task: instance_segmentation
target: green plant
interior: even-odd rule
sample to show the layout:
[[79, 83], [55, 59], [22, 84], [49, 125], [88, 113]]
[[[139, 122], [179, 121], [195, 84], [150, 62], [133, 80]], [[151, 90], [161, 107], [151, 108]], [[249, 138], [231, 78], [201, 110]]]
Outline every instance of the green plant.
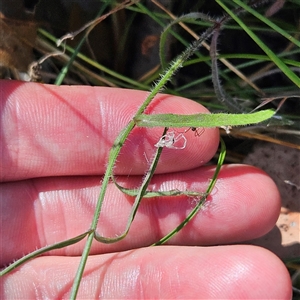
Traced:
[[[238, 14], [245, 10], [251, 11], [251, 7], [239, 1], [233, 1], [239, 5], [237, 9], [228, 9], [222, 1], [216, 1], [230, 14], [216, 20], [208, 19], [212, 24], [201, 36], [198, 40], [192, 43], [165, 69], [149, 95], [129, 124], [123, 129], [115, 141], [110, 153], [107, 169], [103, 179], [102, 186], [92, 222], [89, 230], [78, 236], [54, 245], [43, 248], [33, 252], [12, 264], [1, 272], [1, 276], [23, 263], [45, 252], [75, 243], [87, 237], [86, 244], [74, 283], [71, 298], [76, 298], [80, 282], [93, 240], [105, 243], [111, 243], [116, 242], [126, 237], [142, 199], [146, 196], [163, 196], [162, 193], [148, 192], [147, 189], [159, 161], [160, 156], [165, 146], [173, 145], [172, 138], [169, 144], [164, 143], [167, 136], [169, 127], [181, 127], [200, 128], [224, 126], [229, 130], [228, 126], [234, 126], [254, 124], [270, 119], [274, 114], [273, 110], [260, 111], [256, 113], [245, 113], [248, 109], [237, 104], [235, 100], [225, 93], [220, 83], [217, 62], [218, 57], [216, 51], [217, 38], [220, 31], [232, 16], [266, 53], [271, 61], [275, 63], [294, 84], [299, 87], [300, 79], [292, 70], [288, 68], [287, 63], [274, 54], [268, 47], [257, 38], [249, 28], [244, 26]], [[135, 200], [124, 232], [117, 237], [104, 237], [99, 235], [96, 230], [108, 182], [114, 180], [113, 169], [118, 155], [130, 132], [136, 126], [155, 127], [153, 126], [165, 127], [161, 139], [162, 143], [158, 148], [140, 187], [137, 191], [127, 190], [117, 184], [120, 190], [135, 196]], [[212, 37], [211, 52], [211, 62], [214, 90], [221, 106], [225, 104], [228, 110], [237, 110], [241, 114], [229, 114], [223, 113], [211, 114], [198, 114], [186, 116], [180, 115], [149, 115], [143, 114], [145, 110], [157, 93], [163, 90], [174, 75], [185, 63], [193, 63], [189, 58], [197, 52], [203, 41]], [[181, 192], [182, 194], [195, 196], [199, 198], [198, 204], [182, 223], [166, 236], [159, 240], [155, 245], [164, 243], [180, 230], [198, 212], [213, 188], [225, 156], [225, 145], [221, 141], [221, 150], [216, 171], [205, 193], [188, 191]], [[144, 88], [145, 86], [111, 72], [117, 79], [123, 80], [138, 87]], [[71, 64], [67, 64], [56, 81], [57, 85], [61, 83]], [[168, 196], [178, 194], [178, 191], [169, 191], [164, 194]], [[164, 49], [165, 35], [161, 42], [161, 49]], [[137, 8], [143, 9], [142, 5], [136, 2]], [[79, 58], [78, 49], [73, 53]], [[186, 19], [179, 18], [174, 24]], [[290, 39], [297, 46], [296, 40]], [[126, 3], [133, 4], [128, 0]], [[226, 79], [226, 74], [222, 74]], [[196, 15], [202, 17], [203, 20], [203, 15]], [[162, 66], [166, 65], [163, 61]]]

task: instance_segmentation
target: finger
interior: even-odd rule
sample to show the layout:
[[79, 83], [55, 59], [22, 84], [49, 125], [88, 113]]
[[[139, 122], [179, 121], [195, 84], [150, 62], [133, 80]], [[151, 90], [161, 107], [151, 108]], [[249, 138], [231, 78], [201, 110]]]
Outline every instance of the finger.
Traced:
[[[289, 275], [284, 265], [275, 255], [264, 249], [252, 246], [224, 246], [204, 248], [192, 247], [165, 247], [147, 248], [112, 254], [93, 256], [89, 257], [79, 291], [78, 299], [174, 299], [179, 297], [185, 299], [291, 299], [291, 284]], [[1, 299], [66, 299], [70, 297], [70, 292], [74, 277], [79, 261], [79, 257], [43, 257], [34, 260], [21, 267], [18, 271], [8, 275], [3, 280], [3, 286], [1, 292]]]
[[[3, 204], [1, 238], [5, 246], [2, 250], [1, 263], [4, 265], [38, 248], [72, 238], [85, 232], [90, 228], [99, 191], [99, 178], [79, 177], [77, 178], [60, 178], [42, 179], [3, 184], [1, 189]], [[278, 217], [280, 208], [280, 198], [279, 193], [274, 183], [265, 173], [251, 166], [232, 165], [223, 167], [216, 185], [202, 210], [176, 235], [169, 242], [170, 244], [189, 245], [211, 245], [224, 244], [243, 241], [258, 237], [269, 231], [274, 225]], [[198, 199], [182, 196], [178, 197], [163, 197], [143, 199], [127, 237], [119, 242], [112, 244], [105, 244], [94, 242], [91, 250], [91, 254], [119, 251], [139, 247], [147, 246], [157, 241], [172, 230], [182, 222], [197, 203]], [[124, 231], [134, 198], [124, 195], [112, 183], [108, 189], [102, 209], [98, 226], [98, 233], [106, 237], [115, 237]], [[156, 175], [149, 189], [161, 191], [178, 189], [183, 190], [205, 191], [213, 174], [213, 167], [204, 167], [189, 171], [165, 175]], [[54, 255], [80, 255], [84, 246], [84, 240], [74, 245], [50, 252]], [[118, 182], [129, 187], [136, 187], [140, 183], [141, 177], [118, 177]]]
[[[2, 128], [1, 143], [2, 163], [0, 173], [2, 181], [15, 180], [37, 177], [68, 175], [88, 175], [103, 174], [107, 164], [109, 152], [118, 134], [131, 120], [149, 93], [139, 91], [99, 87], [63, 86], [59, 87], [32, 83], [23, 83], [12, 81], [0, 81], [1, 96]], [[200, 138], [194, 136], [192, 131], [186, 133], [187, 143], [186, 148], [181, 150], [167, 149], [163, 152], [157, 172], [172, 172], [197, 167], [208, 161], [215, 153], [218, 143], [218, 129], [206, 129]], [[159, 141], [162, 133], [162, 128], [147, 129], [143, 128], [135, 128], [128, 138], [114, 171], [117, 174], [142, 174], [147, 170], [155, 149], [154, 145]], [[199, 112], [208, 112], [205, 108], [194, 102], [183, 98], [167, 95], [159, 95], [147, 109], [146, 113], [168, 113], [191, 114]]]

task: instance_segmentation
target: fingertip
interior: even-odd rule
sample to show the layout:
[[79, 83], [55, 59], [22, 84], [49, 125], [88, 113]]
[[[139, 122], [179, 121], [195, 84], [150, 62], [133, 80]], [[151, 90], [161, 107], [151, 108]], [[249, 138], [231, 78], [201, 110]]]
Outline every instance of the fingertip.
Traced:
[[[229, 279], [232, 281], [232, 288], [238, 287], [239, 299], [291, 299], [292, 293], [292, 288], [291, 279], [286, 267], [280, 259], [274, 254], [268, 250], [260, 247], [249, 245], [239, 245], [235, 246], [229, 246], [234, 251], [230, 254], [236, 263], [231, 263], [230, 258], [227, 262]], [[227, 286], [228, 284], [227, 280], [223, 280], [223, 287]], [[247, 283], [242, 285], [238, 284], [240, 282]], [[227, 278], [225, 276], [220, 278], [220, 280]]]
[[[274, 226], [279, 216], [281, 207], [281, 196], [278, 188], [276, 184], [268, 174], [262, 170], [254, 166], [248, 165], [235, 165], [235, 175], [237, 179], [234, 183], [237, 191], [242, 195], [246, 195], [244, 204], [249, 207], [248, 211], [251, 228], [251, 231], [254, 237], [259, 237], [270, 231]], [[229, 172], [226, 174], [231, 173], [230, 166], [229, 165]]]
[[288, 272], [286, 268], [279, 258], [269, 251], [263, 248], [247, 245], [237, 245], [233, 246], [227, 246], [208, 248], [213, 252], [209, 255], [213, 257], [207, 265], [201, 266], [209, 268], [209, 272], [206, 279], [211, 282], [209, 298], [237, 299], [291, 299], [292, 290], [291, 289], [291, 280]]
[[221, 180], [216, 183], [217, 192], [214, 196], [215, 204], [220, 205], [221, 209], [218, 213], [223, 215], [222, 221], [232, 228], [236, 228], [236, 241], [240, 241], [247, 240], [259, 237], [270, 231], [274, 226], [280, 213], [281, 199], [279, 191], [276, 185], [269, 175], [260, 169], [253, 166], [247, 165], [232, 164], [223, 166], [220, 175]]

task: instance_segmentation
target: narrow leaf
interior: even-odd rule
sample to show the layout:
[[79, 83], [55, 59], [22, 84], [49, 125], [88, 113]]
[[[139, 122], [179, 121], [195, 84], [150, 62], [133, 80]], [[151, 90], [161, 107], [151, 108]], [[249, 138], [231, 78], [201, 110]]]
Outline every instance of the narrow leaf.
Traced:
[[208, 114], [178, 115], [174, 114], [158, 114], [152, 115], [142, 114], [133, 118], [136, 125], [140, 127], [171, 127], [175, 128], [182, 127], [209, 127], [232, 126], [239, 126], [253, 124], [261, 122], [266, 120], [270, 118], [274, 115], [274, 111], [270, 109], [253, 113], [245, 114], [228, 114], [226, 113]]
[[42, 254], [51, 250], [53, 250], [65, 247], [76, 243], [82, 240], [86, 235], [90, 233], [90, 231], [88, 231], [84, 233], [75, 237], [55, 244], [43, 247], [28, 254], [14, 262], [0, 272], [0, 276], [2, 276], [8, 273], [17, 267], [34, 258]]
[[[143, 198], [163, 197], [168, 197], [173, 196], [171, 197], [178, 196], [184, 196], [182, 195], [193, 197], [200, 197], [204, 195], [204, 193], [203, 192], [189, 191], [172, 190], [166, 191], [150, 191], [146, 190], [144, 195]], [[139, 189], [132, 189], [126, 188], [122, 186], [117, 183], [114, 177], [112, 177], [113, 182], [120, 191], [129, 196], [136, 197], [139, 192]]]

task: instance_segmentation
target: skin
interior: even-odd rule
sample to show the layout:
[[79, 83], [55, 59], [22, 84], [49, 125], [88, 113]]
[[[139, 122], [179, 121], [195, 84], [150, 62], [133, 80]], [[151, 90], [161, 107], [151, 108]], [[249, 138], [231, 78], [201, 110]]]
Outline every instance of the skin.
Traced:
[[[291, 284], [289, 275], [283, 263], [272, 253], [262, 248], [237, 243], [261, 236], [273, 227], [279, 214], [280, 204], [280, 195], [273, 181], [262, 171], [251, 166], [241, 165], [223, 166], [216, 186], [203, 209], [183, 230], [170, 240], [168, 246], [146, 247], [166, 234], [182, 221], [195, 204], [196, 200], [184, 196], [147, 199], [143, 200], [127, 237], [118, 243], [107, 245], [94, 242], [77, 298], [112, 298], [137, 299], [156, 298], [291, 299]], [[96, 87], [62, 87], [3, 80], [0, 84], [1, 98], [1, 147], [2, 159], [0, 176], [1, 226], [1, 266], [5, 265], [40, 247], [75, 236], [87, 230], [90, 225], [109, 151], [117, 135], [132, 117], [146, 96], [146, 92]], [[49, 255], [36, 258], [1, 278], [0, 299], [29, 299], [39, 298], [59, 299], [68, 297], [84, 244], [84, 240], [72, 246], [53, 251]], [[157, 190], [186, 189], [204, 191], [214, 170], [214, 166], [203, 166], [214, 154], [218, 146], [218, 129], [207, 129], [199, 138], [190, 130], [186, 132], [187, 144], [183, 150], [165, 148], [156, 174], [149, 189]], [[153, 145], [159, 140], [163, 128], [135, 128], [121, 152], [114, 172], [120, 185], [127, 187], [138, 187], [154, 151]], [[98, 232], [106, 236], [116, 236], [124, 229], [133, 199], [124, 195], [111, 184], [108, 189], [107, 197], [100, 217]], [[160, 94], [149, 107], [145, 113], [176, 113], [185, 114], [207, 111], [203, 107], [187, 99]]]

